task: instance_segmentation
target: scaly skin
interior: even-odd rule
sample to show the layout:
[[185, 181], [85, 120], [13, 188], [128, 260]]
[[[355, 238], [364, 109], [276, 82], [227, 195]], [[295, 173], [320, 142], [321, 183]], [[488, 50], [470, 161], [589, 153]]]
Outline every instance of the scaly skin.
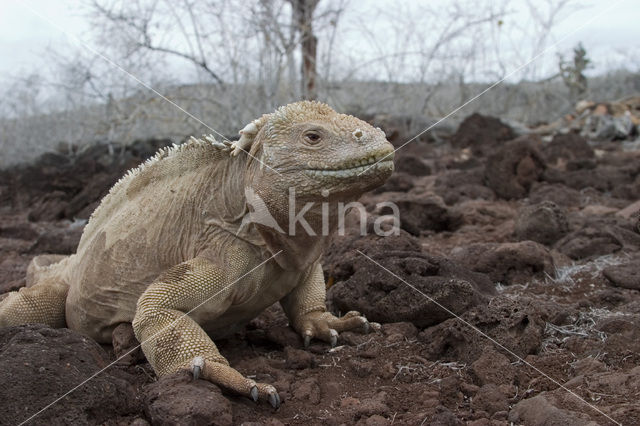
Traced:
[[[304, 101], [288, 105], [245, 126], [238, 142], [231, 144], [218, 142], [209, 137], [163, 151], [121, 179], [103, 200], [87, 224], [75, 255], [37, 257], [29, 267], [27, 287], [12, 293], [0, 303], [0, 327], [36, 322], [78, 330], [101, 342], [110, 342], [113, 329], [121, 323], [131, 323], [145, 354], [159, 377], [187, 368], [197, 376], [251, 398], [268, 400], [275, 408], [281, 402], [274, 386], [252, 381], [230, 367], [211, 339], [232, 333], [279, 300], [292, 326], [307, 343], [313, 338], [335, 344], [339, 331], [354, 329], [368, 330], [367, 320], [355, 311], [338, 318], [325, 311], [325, 286], [319, 258], [337, 224], [338, 203], [356, 200], [362, 193], [383, 184], [393, 171], [393, 149], [383, 132], [354, 117], [339, 114], [324, 104]], [[300, 213], [307, 202], [315, 202], [304, 215], [311, 233], [299, 222], [290, 227], [289, 191], [296, 191], [294, 214]], [[263, 220], [265, 211], [270, 214], [271, 222]]]

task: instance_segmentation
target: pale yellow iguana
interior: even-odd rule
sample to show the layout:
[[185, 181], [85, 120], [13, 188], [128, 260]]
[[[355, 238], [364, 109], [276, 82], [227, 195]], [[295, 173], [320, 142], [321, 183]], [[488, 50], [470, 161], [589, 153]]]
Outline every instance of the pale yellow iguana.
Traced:
[[313, 337], [335, 345], [338, 332], [353, 329], [368, 330], [368, 321], [355, 311], [338, 318], [325, 310], [325, 285], [319, 257], [336, 227], [340, 203], [355, 200], [364, 192], [383, 184], [393, 171], [393, 148], [382, 131], [352, 116], [339, 114], [323, 103], [305, 101], [288, 105], [245, 126], [237, 143], [221, 143], [209, 136], [158, 152], [156, 156], [122, 178], [105, 197], [88, 222], [74, 256], [37, 256], [29, 266], [26, 287], [12, 293], [0, 303], [0, 327], [39, 322], [55, 327], [69, 327], [104, 343], [110, 342], [113, 329], [120, 324], [130, 322], [148, 360], [159, 377], [189, 368], [193, 374], [250, 398], [267, 400], [276, 408], [281, 402], [275, 387], [248, 379], [232, 368], [211, 340], [232, 333], [279, 300], [293, 328], [303, 337], [306, 346]]

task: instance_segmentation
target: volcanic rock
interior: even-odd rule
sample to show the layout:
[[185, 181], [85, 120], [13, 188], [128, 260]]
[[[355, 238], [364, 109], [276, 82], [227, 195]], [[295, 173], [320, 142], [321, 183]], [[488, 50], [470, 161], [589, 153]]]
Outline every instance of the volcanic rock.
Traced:
[[[134, 388], [113, 369], [106, 370], [92, 378], [91, 377], [109, 364], [108, 356], [97, 343], [79, 333], [66, 329], [52, 329], [40, 324], [0, 328], [0, 384], [0, 410], [3, 424], [20, 424], [54, 401], [56, 402], [33, 418], [37, 424], [93, 424], [104, 423], [139, 412], [140, 404]], [[56, 399], [65, 395], [61, 400]], [[73, 390], [81, 384], [80, 388]]]
[[453, 260], [474, 271], [488, 274], [493, 281], [505, 284], [523, 284], [532, 278], [554, 273], [554, 266], [553, 259], [548, 250], [540, 244], [533, 241], [523, 241], [516, 243], [476, 243], [454, 249], [451, 254]]
[[620, 265], [607, 266], [603, 271], [604, 275], [614, 286], [631, 289], [640, 290], [640, 257], [636, 257]]
[[569, 225], [564, 211], [559, 206], [549, 201], [545, 201], [539, 204], [525, 206], [520, 209], [515, 225], [515, 235], [519, 241], [528, 240], [535, 241], [542, 244], [549, 245], [554, 243], [569, 231]]
[[543, 157], [536, 147], [540, 142], [533, 136], [524, 136], [507, 143], [498, 149], [488, 158], [485, 171], [485, 184], [494, 191], [498, 197], [509, 199], [518, 199], [527, 196], [533, 183], [540, 180], [546, 167]]
[[229, 425], [233, 424], [231, 404], [222, 394], [219, 388], [211, 382], [204, 380], [194, 380], [190, 372], [184, 370], [178, 373], [162, 378], [156, 382], [144, 387], [144, 412], [153, 425], [199, 425], [203, 424], [212, 425]]
[[[368, 319], [378, 322], [395, 322], [408, 321], [419, 327], [432, 325], [451, 317], [450, 311], [456, 314], [466, 311], [471, 307], [486, 301], [485, 295], [493, 293], [493, 289], [486, 276], [472, 272], [449, 260], [420, 251], [402, 236], [394, 237], [396, 242], [395, 247], [389, 237], [379, 237], [372, 235], [355, 240], [352, 248], [358, 250], [347, 258], [338, 259], [334, 257], [329, 259], [330, 270], [340, 271], [345, 280], [334, 285], [329, 290], [327, 296], [333, 307], [343, 312], [354, 310], [362, 312]], [[350, 271], [348, 276], [341, 271]], [[445, 306], [446, 310], [437, 305]]]
[[470, 147], [474, 153], [479, 154], [486, 153], [495, 147], [503, 145], [504, 142], [514, 139], [516, 136], [512, 129], [496, 118], [474, 113], [463, 121], [460, 125], [456, 133], [451, 137], [451, 145], [458, 149]]

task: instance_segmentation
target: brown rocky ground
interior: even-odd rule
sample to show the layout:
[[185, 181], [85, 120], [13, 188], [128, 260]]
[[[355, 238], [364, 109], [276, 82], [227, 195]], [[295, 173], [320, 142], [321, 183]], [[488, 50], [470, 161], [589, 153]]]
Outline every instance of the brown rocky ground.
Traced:
[[[574, 133], [544, 139], [533, 135], [519, 135], [495, 119], [473, 115], [445, 143], [420, 140], [397, 153], [397, 174], [382, 188], [362, 198], [370, 214], [369, 230], [375, 218], [389, 212], [376, 204], [390, 199], [400, 207], [401, 234], [393, 237], [360, 236], [353, 221], [345, 236], [336, 237], [325, 257], [326, 275], [334, 283], [328, 291], [329, 307], [336, 312], [358, 309], [383, 326], [372, 334], [343, 333], [335, 349], [315, 342], [306, 352], [278, 306], [269, 309], [233, 338], [218, 342], [222, 353], [242, 373], [276, 385], [284, 401], [279, 410], [222, 392], [215, 385], [180, 374], [158, 381], [138, 349], [111, 364], [135, 345], [129, 328], [118, 328], [113, 346], [102, 346], [73, 331], [34, 325], [0, 329], [0, 424], [19, 424], [58, 398], [65, 396], [32, 419], [29, 424], [186, 424], [243, 424], [247, 425], [314, 424], [553, 425], [640, 424], [640, 151], [623, 149], [624, 143], [589, 141]], [[22, 287], [28, 261], [39, 253], [73, 253], [88, 214], [122, 172], [151, 154], [163, 141], [149, 141], [115, 154], [100, 146], [73, 155], [47, 154], [36, 164], [0, 172], [0, 294]], [[409, 138], [386, 122], [388, 133], [398, 145]]]

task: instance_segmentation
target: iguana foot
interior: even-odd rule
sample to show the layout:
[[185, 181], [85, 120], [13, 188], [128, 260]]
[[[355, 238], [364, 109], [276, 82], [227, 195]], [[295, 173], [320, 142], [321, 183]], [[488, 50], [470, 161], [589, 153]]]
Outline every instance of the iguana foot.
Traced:
[[328, 312], [323, 312], [315, 311], [307, 314], [300, 319], [300, 323], [297, 329], [301, 331], [305, 347], [309, 346], [311, 339], [316, 338], [331, 344], [332, 348], [336, 346], [339, 332], [351, 330], [359, 330], [364, 333], [368, 333], [372, 327], [379, 328], [378, 323], [371, 323], [357, 311], [351, 311], [339, 318]]
[[[232, 144], [231, 142], [227, 140], [222, 141], [218, 141], [212, 136], [214, 135], [207, 135], [203, 137], [207, 141], [215, 148], [224, 152], [229, 152], [232, 148]], [[194, 139], [195, 140], [196, 139], [192, 137], [192, 139]]]
[[277, 391], [274, 386], [263, 383], [258, 383], [250, 379], [246, 378], [236, 370], [229, 366], [221, 363], [206, 360], [200, 356], [196, 356], [192, 361], [190, 367], [195, 381], [201, 378], [209, 381], [241, 395], [251, 398], [253, 401], [264, 400], [268, 401], [273, 408], [279, 408], [281, 401]]
[[244, 149], [239, 142], [240, 141], [235, 141], [230, 144], [230, 155], [232, 156], [236, 156], [240, 154], [241, 152], [245, 151]]
[[231, 149], [230, 154], [232, 156], [236, 156], [243, 152], [248, 152], [259, 129], [255, 122], [251, 122], [240, 131], [240, 136], [239, 140], [231, 143], [230, 146]]

